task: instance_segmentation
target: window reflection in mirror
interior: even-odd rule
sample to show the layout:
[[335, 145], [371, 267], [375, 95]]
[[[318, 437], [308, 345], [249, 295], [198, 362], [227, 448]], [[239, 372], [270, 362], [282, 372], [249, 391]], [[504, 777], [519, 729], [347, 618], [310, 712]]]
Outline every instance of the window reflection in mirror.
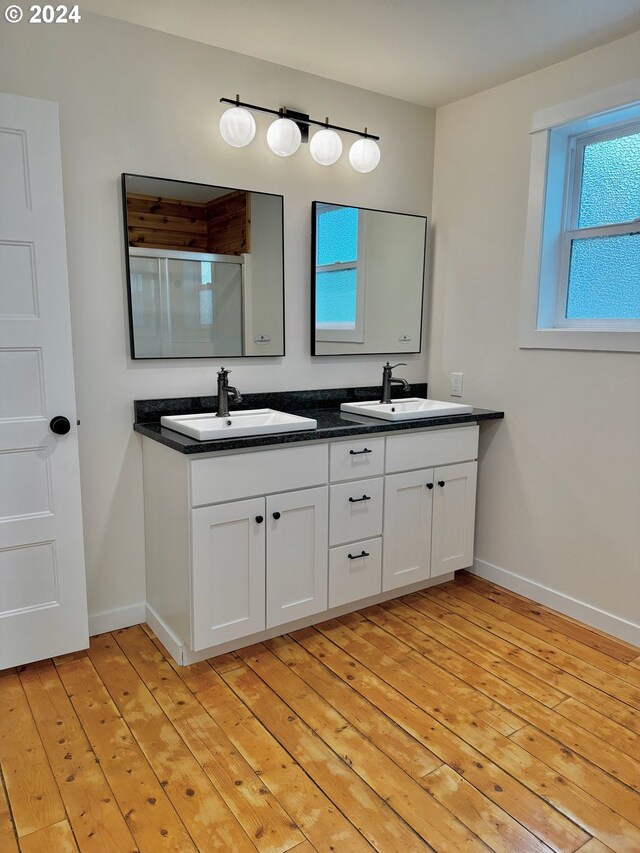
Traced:
[[283, 197], [276, 195], [132, 175], [123, 175], [123, 194], [128, 265], [131, 344], [133, 358], [173, 358], [265, 356], [284, 355], [283, 234]]
[[317, 202], [312, 205], [313, 234], [312, 239], [312, 324], [313, 332], [312, 355], [411, 353], [420, 352], [421, 339], [426, 230], [426, 217]]

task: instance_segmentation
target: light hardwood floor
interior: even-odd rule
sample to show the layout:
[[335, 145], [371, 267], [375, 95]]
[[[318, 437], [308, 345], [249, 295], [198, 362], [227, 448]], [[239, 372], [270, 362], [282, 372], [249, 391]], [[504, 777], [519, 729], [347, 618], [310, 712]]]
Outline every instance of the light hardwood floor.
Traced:
[[92, 638], [90, 650], [0, 674], [0, 850], [4, 853], [209, 851], [279, 853], [437, 850], [443, 853], [482, 850], [522, 853], [545, 851], [640, 852], [640, 650], [463, 572], [455, 581], [187, 668], [176, 667], [145, 625]]

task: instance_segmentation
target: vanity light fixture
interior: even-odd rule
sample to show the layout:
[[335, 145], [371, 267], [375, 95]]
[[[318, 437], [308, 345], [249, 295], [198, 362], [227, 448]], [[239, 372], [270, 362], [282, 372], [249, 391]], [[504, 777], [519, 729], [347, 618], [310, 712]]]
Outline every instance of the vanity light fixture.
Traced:
[[232, 105], [220, 118], [220, 131], [224, 140], [234, 147], [244, 147], [252, 141], [255, 135], [255, 122], [250, 111], [264, 112], [278, 117], [269, 127], [267, 133], [267, 143], [272, 152], [281, 157], [292, 156], [302, 144], [308, 141], [310, 125], [322, 128], [311, 137], [310, 153], [315, 162], [322, 166], [332, 165], [340, 159], [343, 149], [343, 143], [338, 131], [360, 137], [350, 148], [349, 161], [355, 170], [362, 173], [373, 171], [380, 161], [379, 137], [369, 133], [367, 128], [361, 131], [330, 124], [328, 118], [323, 122], [312, 119], [306, 114], [285, 108], [273, 109], [242, 102], [237, 94], [235, 99], [221, 98], [219, 102]]
[[267, 131], [267, 143], [272, 152], [277, 155], [283, 157], [291, 156], [297, 151], [301, 143], [301, 132], [298, 126], [293, 120], [284, 117], [275, 120], [269, 127]]
[[339, 135], [328, 126], [328, 118], [327, 116], [325, 128], [316, 132], [312, 138], [310, 144], [310, 153], [315, 162], [322, 166], [331, 165], [338, 161], [342, 153], [343, 147], [342, 141]]
[[354, 142], [349, 151], [349, 159], [352, 166], [357, 172], [366, 173], [373, 171], [377, 166], [380, 160], [380, 150], [377, 144], [373, 139], [365, 137]]
[[219, 127], [221, 135], [225, 141], [231, 146], [239, 148], [244, 147], [251, 143], [255, 135], [256, 129], [255, 120], [249, 111], [240, 107], [234, 107], [225, 111], [220, 120]]

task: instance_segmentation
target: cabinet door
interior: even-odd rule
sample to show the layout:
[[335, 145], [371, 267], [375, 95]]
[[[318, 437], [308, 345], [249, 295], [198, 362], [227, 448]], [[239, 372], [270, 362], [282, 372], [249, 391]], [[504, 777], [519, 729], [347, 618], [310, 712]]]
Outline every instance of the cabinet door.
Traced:
[[328, 487], [315, 488], [269, 496], [267, 502], [267, 628], [274, 627], [327, 609], [328, 593]]
[[383, 551], [383, 591], [399, 588], [430, 577], [431, 531], [434, 473], [432, 469], [421, 470], [387, 476], [385, 482]]
[[265, 498], [247, 500], [192, 510], [192, 541], [193, 611], [192, 647], [194, 651], [250, 635], [265, 628]]
[[477, 462], [469, 462], [434, 469], [434, 485], [431, 566], [431, 578], [469, 566], [473, 563], [473, 551]]

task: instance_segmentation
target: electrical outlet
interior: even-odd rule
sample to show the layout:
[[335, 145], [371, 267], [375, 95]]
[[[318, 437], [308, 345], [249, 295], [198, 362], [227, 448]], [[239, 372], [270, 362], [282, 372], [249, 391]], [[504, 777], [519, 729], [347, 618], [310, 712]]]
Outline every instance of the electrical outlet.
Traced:
[[451, 373], [450, 378], [450, 395], [456, 397], [461, 397], [463, 392], [463, 373]]

